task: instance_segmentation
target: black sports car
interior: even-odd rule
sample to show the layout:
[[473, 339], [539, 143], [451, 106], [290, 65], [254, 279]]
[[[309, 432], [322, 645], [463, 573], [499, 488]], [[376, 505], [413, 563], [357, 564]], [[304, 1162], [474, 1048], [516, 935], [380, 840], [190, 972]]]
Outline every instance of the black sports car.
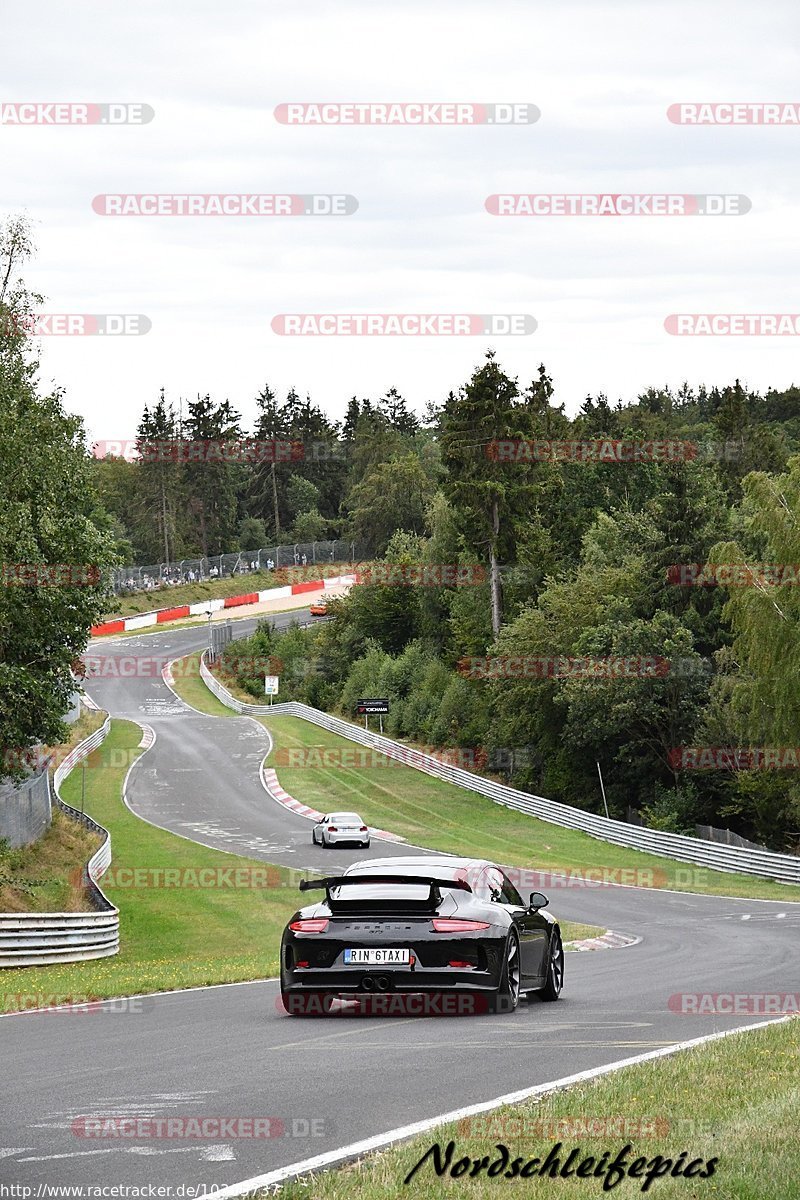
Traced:
[[523, 993], [535, 993], [545, 1000], [557, 1001], [563, 984], [564, 954], [558, 922], [542, 911], [549, 900], [535, 891], [525, 903], [500, 867], [486, 861], [433, 855], [368, 860], [353, 865], [342, 875], [300, 882], [300, 891], [322, 890], [325, 897], [293, 914], [281, 943], [281, 994], [284, 1007], [291, 1015], [320, 1015], [331, 1011], [335, 997], [371, 999], [373, 1011], [451, 1014], [482, 1011], [514, 1011]]

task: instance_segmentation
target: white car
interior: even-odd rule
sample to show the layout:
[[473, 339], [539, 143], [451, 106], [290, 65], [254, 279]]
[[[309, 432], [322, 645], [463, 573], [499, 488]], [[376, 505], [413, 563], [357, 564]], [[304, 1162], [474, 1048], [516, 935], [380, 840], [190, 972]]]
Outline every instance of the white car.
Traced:
[[370, 833], [368, 827], [357, 813], [349, 812], [339, 812], [326, 815], [315, 825], [312, 834], [312, 842], [323, 847], [330, 847], [337, 844], [354, 843], [366, 848], [370, 846]]

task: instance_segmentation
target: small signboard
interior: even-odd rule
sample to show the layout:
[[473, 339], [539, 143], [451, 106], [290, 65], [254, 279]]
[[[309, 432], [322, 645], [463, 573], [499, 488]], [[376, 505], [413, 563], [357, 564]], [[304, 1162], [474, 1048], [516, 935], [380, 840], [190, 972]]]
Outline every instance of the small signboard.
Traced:
[[265, 678], [265, 694], [270, 696], [277, 695], [279, 691], [279, 677], [267, 675]]
[[356, 703], [356, 710], [359, 715], [386, 715], [389, 711], [389, 703], [388, 699], [382, 699], [369, 698], [365, 699], [358, 699]]

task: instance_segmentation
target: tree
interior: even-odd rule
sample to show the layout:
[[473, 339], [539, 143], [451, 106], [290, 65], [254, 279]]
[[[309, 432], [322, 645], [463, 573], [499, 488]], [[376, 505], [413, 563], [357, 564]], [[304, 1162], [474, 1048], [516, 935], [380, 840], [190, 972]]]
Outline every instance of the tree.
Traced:
[[241, 435], [241, 416], [227, 400], [217, 403], [207, 395], [189, 403], [183, 434], [191, 442], [203, 444], [203, 454], [195, 461], [188, 461], [185, 468], [190, 511], [195, 519], [203, 558], [233, 550], [237, 540], [238, 495], [243, 482], [243, 467], [235, 460], [236, 456], [224, 448], [240, 441]]
[[434, 482], [426, 472], [417, 454], [410, 452], [398, 458], [377, 464], [365, 477], [350, 490], [346, 502], [351, 536], [374, 554], [382, 555], [395, 530], [403, 530], [420, 536], [426, 530], [426, 511], [434, 492]]
[[292, 531], [292, 538], [295, 543], [312, 543], [325, 538], [327, 531], [328, 523], [317, 508], [300, 513], [296, 516]]
[[23, 331], [40, 299], [29, 295], [15, 273], [32, 252], [30, 237], [25, 223], [11, 220], [0, 233], [0, 491], [0, 773], [18, 778], [24, 771], [20, 754], [39, 742], [58, 742], [66, 732], [62, 720], [75, 686], [71, 668], [86, 645], [91, 625], [101, 620], [108, 597], [108, 574], [115, 561], [110, 536], [98, 528], [92, 518], [97, 509], [81, 419], [65, 413], [60, 390], [41, 395], [37, 379], [39, 365]]
[[267, 535], [264, 521], [259, 518], [247, 517], [241, 521], [239, 528], [239, 548], [246, 551], [266, 548]]
[[[526, 462], [502, 459], [496, 449], [499, 442], [523, 443], [530, 440], [533, 432], [532, 411], [538, 406], [527, 401], [521, 402], [517, 382], [505, 374], [495, 360], [494, 351], [488, 351], [484, 365], [475, 370], [469, 382], [456, 394], [450, 394], [442, 415], [441, 447], [443, 464], [446, 469], [444, 492], [457, 512], [466, 542], [489, 562], [492, 629], [495, 636], [499, 634], [503, 613], [500, 561], [513, 559], [519, 522], [523, 520], [530, 495], [530, 470]], [[541, 367], [539, 386], [548, 392], [550, 382]]]
[[[800, 559], [800, 458], [792, 458], [786, 474], [774, 478], [762, 473], [753, 473], [743, 481], [747, 540], [718, 542], [708, 556], [713, 564], [738, 564], [744, 573], [749, 566], [755, 569], [750, 582], [728, 588], [723, 615], [730, 623], [733, 634], [733, 659], [738, 666], [730, 698], [730, 715], [736, 729], [753, 744], [800, 745], [800, 709], [797, 702], [800, 671], [800, 639], [796, 636], [800, 615], [800, 589], [793, 577]], [[789, 576], [774, 575], [772, 583], [759, 569], [760, 564], [788, 566]]]
[[271, 520], [276, 542], [280, 540], [281, 524], [278, 498], [277, 465], [275, 459], [275, 443], [286, 438], [286, 423], [273, 391], [266, 384], [256, 399], [258, 414], [254, 437], [257, 443], [262, 443], [264, 448], [253, 471], [250, 482], [249, 495], [254, 504], [254, 514]]
[[167, 404], [163, 388], [155, 406], [151, 411], [146, 405], [137, 430], [137, 448], [141, 459], [135, 465], [137, 487], [133, 511], [136, 545], [145, 561], [162, 561], [168, 565], [178, 557], [178, 514], [183, 511], [183, 497], [184, 469], [176, 452], [181, 430], [173, 405]]
[[314, 483], [300, 475], [294, 474], [290, 476], [286, 492], [288, 506], [292, 517], [296, 517], [300, 513], [305, 513], [318, 509], [320, 497], [319, 489]]
[[419, 433], [420, 424], [418, 418], [408, 407], [406, 401], [393, 386], [378, 402], [378, 411], [383, 415], [390, 426], [403, 436], [412, 437]]

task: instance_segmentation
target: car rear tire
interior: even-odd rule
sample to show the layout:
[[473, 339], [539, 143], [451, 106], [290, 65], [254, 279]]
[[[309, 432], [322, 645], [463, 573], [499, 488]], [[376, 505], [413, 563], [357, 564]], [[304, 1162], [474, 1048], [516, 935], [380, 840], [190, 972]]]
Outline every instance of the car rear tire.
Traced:
[[304, 1017], [323, 1017], [330, 1013], [333, 1002], [333, 996], [323, 992], [303, 992], [281, 991], [281, 998], [282, 1004], [288, 1015]]
[[564, 951], [561, 937], [558, 931], [554, 930], [551, 940], [546, 984], [537, 994], [545, 1001], [558, 1001], [563, 987], [564, 971]]
[[516, 930], [511, 930], [505, 945], [504, 960], [501, 972], [501, 979], [499, 988], [488, 996], [488, 1011], [494, 1013], [507, 1013], [515, 1011], [519, 1005], [521, 980], [520, 944]]

